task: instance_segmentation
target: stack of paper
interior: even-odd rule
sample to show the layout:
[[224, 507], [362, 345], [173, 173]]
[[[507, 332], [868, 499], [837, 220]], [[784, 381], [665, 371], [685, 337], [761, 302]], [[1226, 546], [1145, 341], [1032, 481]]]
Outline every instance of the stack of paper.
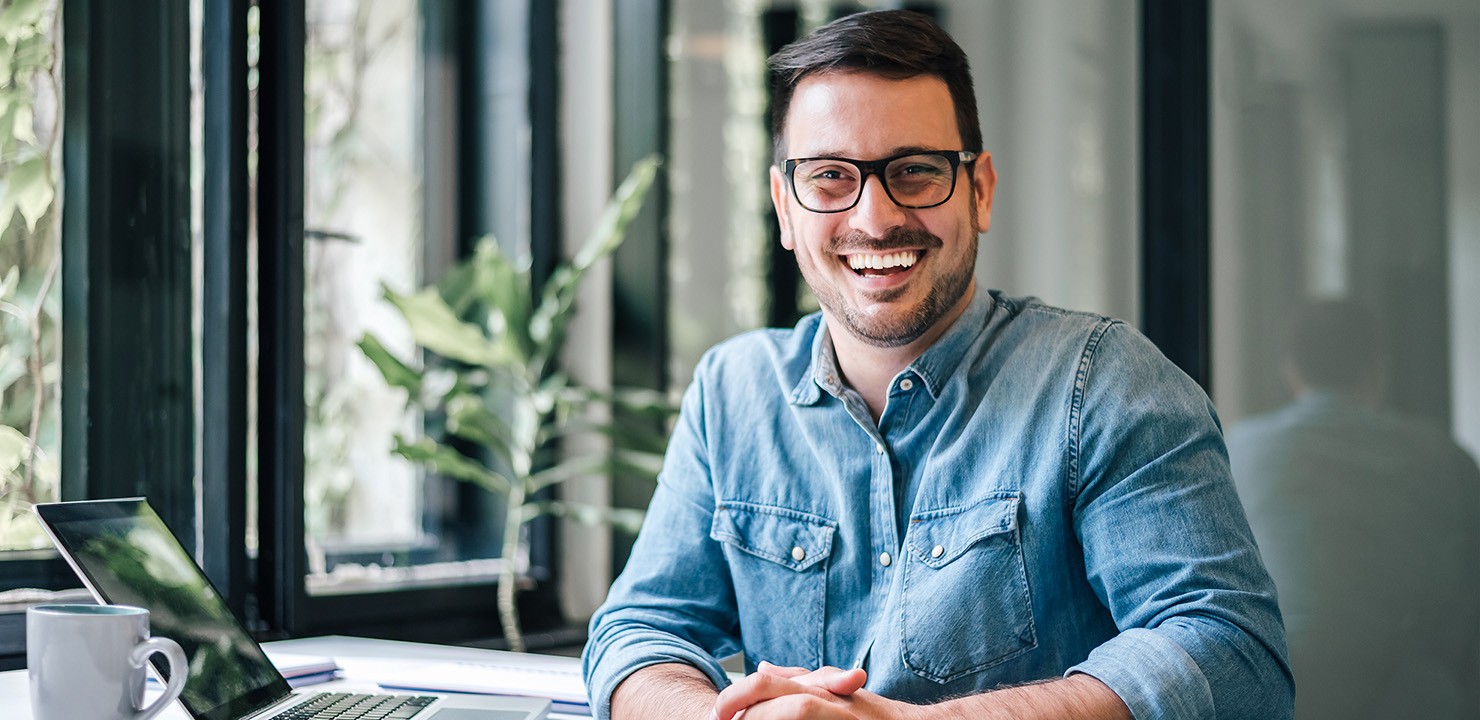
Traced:
[[465, 662], [447, 662], [425, 665], [402, 673], [392, 681], [394, 687], [412, 690], [529, 696], [551, 699], [552, 711], [588, 715], [590, 711], [578, 663], [573, 660], [568, 664], [540, 663], [500, 664]]

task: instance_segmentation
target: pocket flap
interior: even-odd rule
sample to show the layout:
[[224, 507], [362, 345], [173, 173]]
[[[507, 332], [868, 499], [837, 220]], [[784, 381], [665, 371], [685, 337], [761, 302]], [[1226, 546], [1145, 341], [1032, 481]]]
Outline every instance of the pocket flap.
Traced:
[[806, 569], [826, 559], [830, 554], [836, 522], [818, 516], [788, 509], [747, 503], [723, 502], [716, 507], [710, 535], [713, 539], [730, 544], [747, 553], [798, 571]]
[[1019, 493], [998, 493], [974, 505], [924, 512], [911, 516], [907, 542], [910, 552], [921, 562], [930, 567], [941, 567], [953, 561], [973, 545], [990, 536], [1014, 532], [1018, 526]]

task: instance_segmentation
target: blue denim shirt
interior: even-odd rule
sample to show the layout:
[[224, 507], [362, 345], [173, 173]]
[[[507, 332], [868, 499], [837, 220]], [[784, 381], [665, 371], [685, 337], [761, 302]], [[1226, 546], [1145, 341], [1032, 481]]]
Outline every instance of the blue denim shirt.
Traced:
[[607, 718], [612, 690], [637, 668], [667, 662], [691, 663], [722, 688], [728, 680], [715, 659], [743, 650], [750, 670], [761, 660], [788, 666], [862, 666], [868, 671], [868, 689], [890, 698], [923, 703], [1072, 672], [1092, 674], [1117, 692], [1137, 718], [1288, 718], [1292, 713], [1293, 688], [1273, 585], [1261, 562], [1232, 482], [1219, 423], [1205, 394], [1135, 330], [1118, 321], [979, 292], [946, 334], [894, 379], [877, 426], [860, 395], [840, 382], [824, 320], [810, 315], [793, 330], [762, 330], [742, 335], [711, 349], [694, 372], [648, 516], [627, 566], [592, 621], [584, 665], [593, 708]]

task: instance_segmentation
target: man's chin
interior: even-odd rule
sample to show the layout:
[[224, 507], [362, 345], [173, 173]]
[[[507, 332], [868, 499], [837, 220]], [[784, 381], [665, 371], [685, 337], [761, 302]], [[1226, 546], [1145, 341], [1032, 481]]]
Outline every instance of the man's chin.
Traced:
[[878, 315], [866, 317], [856, 312], [846, 313], [844, 319], [851, 334], [865, 343], [876, 347], [887, 348], [902, 347], [915, 341], [927, 331], [930, 325], [928, 320], [917, 308], [910, 311], [888, 313], [887, 317]]

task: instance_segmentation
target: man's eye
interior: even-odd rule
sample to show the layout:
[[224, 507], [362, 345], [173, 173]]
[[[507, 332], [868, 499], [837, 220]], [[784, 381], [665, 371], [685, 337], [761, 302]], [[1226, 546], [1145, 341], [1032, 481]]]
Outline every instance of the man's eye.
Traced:
[[843, 167], [831, 166], [810, 171], [807, 176], [809, 180], [820, 182], [829, 182], [848, 181], [852, 180], [852, 173], [847, 172]]
[[941, 169], [933, 165], [923, 164], [914, 164], [901, 168], [898, 174], [906, 176], [912, 176], [916, 177], [925, 176], [936, 176], [944, 173]]

